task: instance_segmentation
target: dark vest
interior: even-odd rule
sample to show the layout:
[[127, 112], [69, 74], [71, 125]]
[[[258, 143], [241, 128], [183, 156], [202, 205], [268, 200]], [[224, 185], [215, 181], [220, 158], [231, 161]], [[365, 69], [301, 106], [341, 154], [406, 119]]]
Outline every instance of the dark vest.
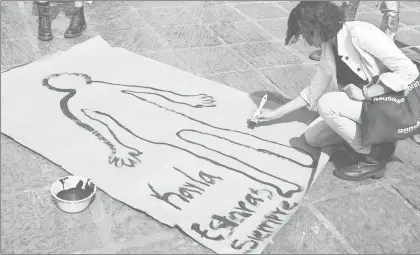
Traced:
[[368, 80], [364, 80], [359, 77], [356, 73], [354, 73], [342, 59], [342, 56], [339, 55], [337, 47], [333, 45], [332, 47], [333, 49], [336, 65], [336, 73], [337, 83], [343, 86], [345, 86], [349, 84], [353, 84], [359, 87], [360, 89], [363, 85], [367, 85], [369, 83]]

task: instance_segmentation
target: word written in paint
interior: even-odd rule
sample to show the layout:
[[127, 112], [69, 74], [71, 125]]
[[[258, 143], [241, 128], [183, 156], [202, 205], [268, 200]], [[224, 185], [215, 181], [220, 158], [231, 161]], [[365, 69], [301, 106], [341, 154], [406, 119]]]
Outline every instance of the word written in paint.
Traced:
[[170, 201], [170, 198], [175, 197], [184, 202], [189, 203], [193, 199], [194, 199], [196, 195], [202, 195], [206, 188], [216, 183], [216, 180], [224, 180], [220, 177], [211, 175], [201, 171], [198, 174], [201, 180], [197, 180], [188, 175], [179, 169], [174, 167], [174, 171], [175, 170], [185, 175], [188, 179], [192, 181], [193, 183], [186, 181], [182, 186], [177, 189], [177, 192], [167, 192], [162, 194], [158, 193], [150, 183], [148, 184], [153, 193], [151, 196], [155, 197], [160, 200], [165, 202], [175, 208], [175, 209], [182, 210], [180, 206]]
[[256, 249], [259, 245], [259, 243], [263, 242], [269, 238], [291, 215], [290, 211], [294, 209], [298, 204], [296, 203], [291, 207], [288, 201], [283, 201], [282, 208], [277, 207], [275, 210], [265, 215], [263, 221], [258, 226], [251, 234], [246, 237], [250, 238], [244, 241], [240, 241], [236, 238], [231, 244], [231, 248], [239, 250], [245, 250], [244, 253], [249, 253]]
[[[257, 190], [250, 188], [250, 191], [246, 195], [244, 200], [238, 201], [238, 206], [229, 212], [227, 216], [213, 215], [211, 220], [208, 225], [210, 229], [204, 229], [203, 231], [200, 227], [200, 224], [196, 223], [192, 223], [191, 229], [199, 234], [203, 239], [203, 237], [210, 240], [219, 241], [223, 240], [233, 234], [235, 228], [237, 227], [248, 218], [253, 215], [254, 215], [256, 211], [251, 209], [255, 209], [259, 207], [259, 205], [267, 200], [271, 200], [273, 196], [272, 192], [266, 189]], [[216, 233], [213, 235], [209, 235], [209, 230], [211, 231]]]

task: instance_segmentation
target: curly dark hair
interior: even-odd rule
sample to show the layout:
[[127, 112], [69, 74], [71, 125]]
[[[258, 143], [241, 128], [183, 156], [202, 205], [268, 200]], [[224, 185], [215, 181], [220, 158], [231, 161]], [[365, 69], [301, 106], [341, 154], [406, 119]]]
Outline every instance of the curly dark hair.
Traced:
[[325, 42], [335, 37], [340, 29], [342, 28], [346, 18], [345, 11], [342, 7], [338, 6], [331, 2], [327, 1], [301, 1], [291, 12], [288, 19], [288, 27], [286, 35], [285, 44], [287, 45], [297, 42], [302, 34], [302, 29], [300, 25], [304, 27], [305, 30], [313, 32], [317, 30], [320, 31], [321, 38]]

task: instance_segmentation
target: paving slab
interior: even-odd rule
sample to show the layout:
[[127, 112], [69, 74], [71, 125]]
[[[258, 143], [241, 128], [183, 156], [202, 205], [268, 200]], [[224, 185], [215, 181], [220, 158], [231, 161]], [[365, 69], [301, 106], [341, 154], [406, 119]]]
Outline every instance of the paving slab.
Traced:
[[119, 47], [124, 48], [130, 51], [141, 55], [145, 52], [158, 50], [168, 48], [168, 46], [163, 43], [161, 37], [152, 32], [150, 28], [143, 28], [141, 29], [132, 29], [120, 30], [105, 32], [101, 33], [102, 38], [115, 47]]
[[277, 18], [279, 19], [274, 19], [264, 20], [258, 21], [258, 24], [264, 28], [266, 30], [279, 39], [285, 40], [283, 39], [286, 37], [287, 27], [287, 18]]
[[415, 30], [410, 28], [401, 28], [397, 34], [396, 33], [395, 40], [396, 40], [406, 45], [419, 45], [420, 47], [420, 31]]
[[[148, 26], [148, 25], [141, 16], [136, 10], [130, 10], [117, 10], [109, 12], [105, 15], [102, 13], [90, 13], [86, 14], [86, 21], [88, 25], [88, 29], [93, 29], [99, 32], [106, 32], [112, 30], [122, 30], [136, 28], [144, 28]], [[128, 20], [127, 17], [131, 17]]]
[[335, 176], [332, 172], [338, 167], [331, 162], [329, 162], [319, 176], [317, 180], [313, 185], [305, 197], [305, 201], [308, 202], [323, 201], [331, 198], [331, 197], [347, 195], [352, 193], [356, 194], [360, 194], [381, 186], [386, 186], [390, 183], [396, 183], [402, 180], [411, 180], [411, 177], [417, 175], [417, 170], [410, 164], [394, 161], [389, 163], [388, 163], [385, 177], [378, 179], [366, 179], [362, 181], [356, 181], [356, 182], [344, 180]]
[[206, 78], [210, 79], [217, 82], [231, 87], [245, 92], [250, 94], [261, 91], [280, 92], [278, 88], [272, 83], [266, 79], [262, 75], [255, 71], [251, 70], [250, 71], [240, 72], [233, 72], [206, 76]]
[[84, 9], [85, 9], [85, 13], [104, 13], [104, 15], [106, 15], [105, 13], [114, 12], [112, 11], [119, 10], [128, 10], [132, 7], [131, 6], [128, 1], [95, 1], [95, 3], [90, 5], [86, 5]]
[[291, 65], [293, 66], [280, 67], [263, 69], [262, 73], [269, 79], [285, 94], [290, 98], [293, 98], [299, 94], [301, 90], [307, 86], [311, 78], [316, 72], [316, 66], [312, 65]]
[[[0, 1], [2, 9], [4, 7], [18, 7], [17, 2], [15, 1]], [[3, 15], [3, 10], [2, 13]]]
[[270, 36], [266, 34], [263, 30], [258, 27], [251, 22], [223, 22], [225, 23], [215, 24], [209, 27], [214, 30], [226, 43], [231, 44], [246, 42], [252, 42], [265, 41], [270, 39]]
[[358, 21], [362, 21], [370, 23], [378, 27], [380, 26], [382, 19], [382, 13], [379, 11], [379, 6], [378, 9], [370, 11], [368, 10], [362, 12], [358, 12], [356, 19]]
[[6, 1], [10, 3], [11, 4], [2, 4], [7, 2], [5, 1], [0, 1], [2, 2], [1, 9], [1, 18], [3, 19], [8, 18], [12, 18], [16, 16], [18, 16], [21, 18], [25, 18], [25, 14], [21, 12], [19, 7], [17, 3], [16, 4], [12, 4], [12, 2]]
[[420, 198], [419, 193], [420, 195], [420, 177], [419, 177], [412, 180], [403, 181], [399, 183], [395, 184], [392, 185], [393, 188], [399, 192], [401, 196], [415, 208], [420, 212]]
[[407, 6], [411, 8], [416, 9], [420, 11], [420, 1], [403, 1], [402, 4], [403, 5]]
[[97, 248], [99, 249], [87, 250], [83, 250], [71, 253], [72, 254], [116, 254], [116, 250], [112, 248]]
[[1, 202], [1, 234], [1, 253], [69, 253], [84, 249], [88, 250], [102, 247], [103, 245], [100, 239], [99, 232], [94, 223], [90, 211], [86, 210], [77, 214], [70, 214], [63, 212], [52, 202], [52, 198], [49, 190], [43, 189], [39, 189], [14, 194], [2, 195]]
[[169, 7], [177, 7], [181, 6], [185, 4], [185, 2], [181, 1], [129, 1], [129, 3], [133, 8], [140, 9], [162, 8]]
[[[148, 243], [144, 241], [147, 239], [151, 242], [157, 242], [159, 239], [164, 240], [171, 239], [174, 235], [174, 229], [160, 223], [141, 211], [132, 208], [121, 202], [116, 200], [105, 193], [101, 191], [97, 203], [98, 203], [97, 207], [102, 208], [105, 215], [100, 220], [109, 225], [110, 235], [110, 240], [114, 245], [114, 247], [118, 247], [128, 242], [129, 243], [133, 241], [138, 241], [138, 245]], [[101, 224], [98, 220], [97, 224]], [[154, 238], [150, 238], [151, 235]]]
[[[284, 44], [286, 36], [287, 28], [287, 18], [282, 18], [278, 19], [274, 19], [264, 20], [258, 22], [263, 28], [273, 35], [278, 39], [280, 43]], [[316, 50], [316, 48], [309, 46], [305, 41], [301, 39], [294, 43], [286, 46], [289, 49], [300, 53], [305, 60], [305, 62], [311, 63], [317, 63], [309, 59], [309, 55], [312, 51]]]
[[273, 239], [274, 244], [269, 244], [263, 252], [263, 254], [341, 254], [346, 254], [347, 251], [343, 245], [331, 233], [317, 217], [306, 207], [302, 206], [291, 218], [287, 224], [279, 231]]
[[401, 197], [383, 188], [379, 188], [374, 190], [360, 194], [352, 194], [332, 199], [315, 204], [315, 207], [321, 211], [329, 221], [333, 223], [342, 236], [356, 249], [358, 253], [369, 254], [389, 253], [393, 254], [400, 253], [414, 253], [420, 251], [420, 218], [408, 207], [403, 203]]
[[281, 6], [285, 9], [289, 11], [290, 11], [299, 3], [296, 1], [297, 2], [293, 1], [276, 1], [276, 5], [277, 4]]
[[[233, 9], [229, 6], [225, 5], [210, 5], [206, 8], [205, 8], [198, 4], [194, 5], [190, 5], [180, 11], [180, 8], [175, 7], [171, 7], [151, 9], [138, 9], [138, 11], [147, 21], [152, 27], [162, 26], [166, 26], [194, 24], [203, 24], [208, 25], [221, 22], [245, 21], [244, 17], [240, 15]], [[199, 3], [198, 1], [193, 3]]]
[[[377, 7], [371, 3], [366, 1], [361, 1], [359, 4], [358, 10], [359, 12], [372, 11], [379, 11], [379, 6]], [[341, 6], [341, 3], [337, 3], [337, 5]]]
[[[376, 11], [380, 12], [380, 8], [381, 2], [379, 1], [363, 1], [361, 4], [367, 5], [371, 7], [374, 10], [378, 10]], [[400, 1], [400, 3], [404, 3], [404, 4], [400, 4], [400, 10], [403, 10], [408, 9], [406, 5], [405, 4], [405, 3], [409, 1]], [[413, 0], [415, 1], [417, 0]]]
[[419, 173], [420, 171], [420, 144], [417, 143], [410, 139], [405, 139], [407, 140], [399, 141], [397, 144], [395, 155], [404, 162], [408, 163], [415, 167], [415, 168]]
[[2, 40], [5, 39], [10, 39], [23, 38], [23, 37], [35, 35], [35, 32], [26, 30], [26, 25], [29, 20], [24, 17], [23, 19], [21, 15], [12, 16], [8, 15], [9, 16], [1, 17], [1, 36]]
[[207, 74], [213, 74], [229, 72], [236, 71], [243, 71], [252, 70], [251, 66], [241, 59], [239, 54], [232, 49], [228, 47], [220, 47], [216, 46], [216, 47], [199, 48], [195, 49], [183, 50], [178, 50], [174, 51], [178, 58], [177, 62], [175, 67], [192, 73], [200, 76], [204, 76]]
[[262, 42], [257, 42], [255, 43], [249, 43], [238, 45], [232, 46], [235, 50], [254, 66], [256, 68], [265, 68], [273, 66], [282, 65], [300, 65], [303, 61], [300, 56], [296, 55], [291, 51], [285, 48], [282, 43]]
[[400, 22], [410, 26], [418, 25], [419, 24], [420, 16], [420, 12], [418, 11], [404, 10], [400, 10]]
[[170, 46], [174, 48], [196, 47], [222, 45], [221, 40], [218, 40], [217, 35], [213, 31], [202, 25], [189, 25], [187, 26], [181, 26], [159, 27], [154, 29], [162, 38]]
[[287, 17], [288, 13], [284, 10], [273, 3], [271, 2], [254, 3], [250, 2], [251, 3], [241, 4], [235, 4], [235, 7], [238, 9], [248, 17], [252, 19], [256, 19], [259, 20], [263, 19], [274, 18]]
[[179, 57], [176, 54], [172, 49], [168, 49], [170, 50], [155, 51], [149, 52], [145, 52], [141, 54], [145, 57], [146, 57], [150, 58], [165, 64], [172, 66], [178, 66]]
[[135, 246], [119, 249], [116, 254], [215, 254], [214, 252], [206, 248], [192, 239], [178, 231], [175, 237], [169, 240], [165, 240], [156, 242], [145, 246], [141, 246], [137, 247]]
[[20, 192], [33, 189], [43, 189], [48, 190], [50, 184], [58, 179], [58, 178], [69, 175], [69, 174], [60, 167], [52, 163], [43, 157], [18, 144], [6, 136], [1, 133], [1, 160], [2, 164], [1, 169], [1, 190], [2, 194]]
[[26, 39], [12, 39], [8, 40], [1, 40], [1, 56], [9, 56], [6, 58], [1, 58], [1, 69], [4, 70], [16, 66], [28, 63], [38, 58], [37, 49]]

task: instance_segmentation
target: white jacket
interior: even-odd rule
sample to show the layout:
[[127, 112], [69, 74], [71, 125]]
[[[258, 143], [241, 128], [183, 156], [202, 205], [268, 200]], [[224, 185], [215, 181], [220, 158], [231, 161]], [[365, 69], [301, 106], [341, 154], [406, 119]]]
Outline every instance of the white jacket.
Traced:
[[[375, 26], [369, 23], [358, 21], [346, 22], [338, 33], [337, 37], [338, 53], [342, 56], [342, 60], [362, 79], [371, 81], [375, 76], [379, 76], [380, 81], [389, 88], [396, 92], [405, 90], [420, 74], [415, 64], [406, 56], [401, 51], [387, 35]], [[341, 90], [343, 86], [338, 86], [336, 76], [336, 67], [332, 44], [330, 42], [322, 44], [322, 54], [320, 62], [315, 75], [311, 83], [299, 94], [308, 104], [308, 108], [312, 109], [316, 109], [318, 100], [325, 92]]]

